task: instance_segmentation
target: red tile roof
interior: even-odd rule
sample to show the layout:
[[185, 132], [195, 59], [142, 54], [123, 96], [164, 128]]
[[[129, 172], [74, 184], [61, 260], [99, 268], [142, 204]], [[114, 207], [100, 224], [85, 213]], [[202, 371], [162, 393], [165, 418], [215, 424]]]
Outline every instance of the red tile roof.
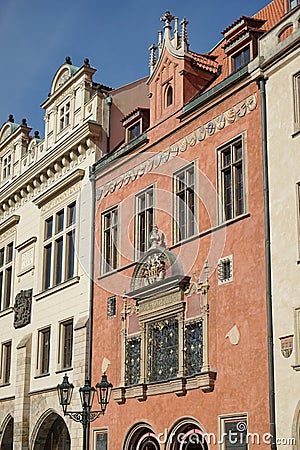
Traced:
[[192, 61], [194, 65], [200, 69], [203, 69], [209, 72], [216, 73], [218, 72], [219, 65], [217, 61], [215, 56], [206, 54], [200, 54], [190, 51], [189, 52], [189, 53], [192, 57]]
[[[285, 10], [284, 4], [284, 0], [274, 0], [252, 17], [259, 20], [265, 21], [259, 30], [264, 32], [270, 29], [277, 23], [281, 20], [284, 14]], [[220, 83], [222, 81], [229, 76], [228, 58], [227, 58], [223, 47], [226, 40], [222, 39], [216, 47], [212, 50], [208, 56], [214, 57], [218, 65], [222, 66], [222, 71], [208, 87], [209, 89]], [[231, 27], [238, 23], [242, 19], [246, 19], [246, 16], [241, 16], [243, 17], [237, 20], [231, 25], [224, 30], [224, 32], [228, 31]]]
[[253, 16], [256, 19], [262, 19], [266, 20], [265, 24], [263, 25], [262, 29], [267, 30], [271, 29], [273, 26], [281, 20], [285, 12], [284, 0], [274, 0]]

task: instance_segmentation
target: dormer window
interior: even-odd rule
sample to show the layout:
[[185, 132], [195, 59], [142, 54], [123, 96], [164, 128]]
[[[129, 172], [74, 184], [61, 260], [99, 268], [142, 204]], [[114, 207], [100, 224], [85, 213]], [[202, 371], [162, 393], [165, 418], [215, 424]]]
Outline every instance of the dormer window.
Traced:
[[240, 51], [234, 55], [232, 57], [232, 67], [234, 72], [238, 70], [244, 66], [249, 63], [250, 59], [250, 46], [247, 46]]
[[4, 156], [2, 162], [2, 180], [4, 180], [10, 177], [11, 175], [12, 167], [12, 163], [11, 154], [7, 154], [9, 155]]
[[166, 93], [166, 107], [167, 107], [173, 104], [173, 89], [171, 85], [170, 84], [167, 88]]
[[289, 8], [290, 10], [294, 8], [300, 4], [300, 0], [289, 0]]
[[123, 118], [121, 121], [125, 130], [125, 140], [126, 144], [132, 141], [144, 133], [144, 132], [149, 126], [149, 109], [143, 108], [137, 108], [133, 111]]
[[140, 129], [141, 129], [140, 124], [140, 122], [138, 122], [132, 126], [128, 129], [128, 140], [130, 141], [134, 139], [140, 135], [141, 134]]
[[61, 131], [69, 125], [70, 121], [70, 102], [67, 102], [66, 104], [59, 109], [59, 119], [60, 123], [59, 127], [59, 131]]
[[224, 44], [223, 48], [231, 63], [231, 72], [235, 72], [248, 64], [251, 60], [257, 56], [258, 46], [258, 39], [264, 32], [263, 27], [265, 20], [252, 17], [243, 16], [221, 32], [224, 36]]

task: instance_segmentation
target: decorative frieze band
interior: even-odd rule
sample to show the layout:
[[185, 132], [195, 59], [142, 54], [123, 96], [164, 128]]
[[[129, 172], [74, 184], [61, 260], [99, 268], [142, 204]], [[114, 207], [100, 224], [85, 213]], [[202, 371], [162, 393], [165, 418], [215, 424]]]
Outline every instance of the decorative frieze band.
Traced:
[[153, 156], [144, 162], [133, 168], [101, 187], [97, 188], [96, 193], [97, 201], [120, 189], [139, 178], [145, 174], [150, 172], [160, 166], [166, 163], [171, 159], [175, 157], [182, 152], [184, 152], [191, 147], [213, 135], [227, 126], [232, 124], [251, 112], [257, 107], [257, 98], [256, 94], [252, 94], [244, 100], [240, 102], [215, 118], [197, 128], [175, 144]]

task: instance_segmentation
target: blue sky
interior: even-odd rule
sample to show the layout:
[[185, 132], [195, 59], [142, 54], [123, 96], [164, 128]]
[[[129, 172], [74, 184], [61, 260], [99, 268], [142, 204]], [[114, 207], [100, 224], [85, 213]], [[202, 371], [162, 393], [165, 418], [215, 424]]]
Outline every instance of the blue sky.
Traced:
[[103, 0], [0, 0], [0, 38], [1, 44], [0, 85], [0, 127], [7, 119], [9, 114], [14, 114], [15, 122], [20, 123], [23, 117], [27, 118], [28, 125], [44, 136], [43, 109], [39, 106], [47, 97], [53, 77], [59, 66], [65, 62], [65, 56], [70, 56], [74, 65], [82, 66], [85, 57], [90, 59], [90, 65], [98, 70], [93, 80], [113, 87], [117, 87], [148, 75], [149, 51], [150, 44], [157, 42], [157, 32], [163, 25], [159, 19], [167, 9], [180, 20], [185, 17], [189, 20], [188, 31], [191, 50], [201, 53], [207, 52], [222, 38], [221, 31], [242, 15], [253, 15], [267, 4], [269, 0], [218, 0], [206, 2], [202, 0], [151, 0], [112, 0], [104, 2]]

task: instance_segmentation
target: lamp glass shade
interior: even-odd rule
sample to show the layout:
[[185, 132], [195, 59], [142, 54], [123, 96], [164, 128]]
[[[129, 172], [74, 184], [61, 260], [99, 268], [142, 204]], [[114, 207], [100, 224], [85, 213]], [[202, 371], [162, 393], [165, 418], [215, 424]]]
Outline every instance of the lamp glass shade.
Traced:
[[102, 412], [104, 414], [108, 403], [109, 403], [111, 392], [113, 386], [107, 379], [107, 375], [104, 373], [102, 376], [101, 382], [97, 383], [96, 385], [98, 401], [99, 404]]
[[57, 391], [59, 400], [59, 404], [63, 407], [62, 408], [65, 415], [67, 408], [70, 404], [74, 387], [72, 383], [69, 383], [68, 377], [65, 373], [65, 376], [63, 377], [63, 381], [62, 383], [57, 385]]
[[93, 403], [94, 395], [96, 390], [95, 388], [90, 386], [90, 383], [88, 379], [86, 379], [85, 384], [84, 386], [79, 389], [80, 397], [83, 410], [85, 408], [91, 408]]

